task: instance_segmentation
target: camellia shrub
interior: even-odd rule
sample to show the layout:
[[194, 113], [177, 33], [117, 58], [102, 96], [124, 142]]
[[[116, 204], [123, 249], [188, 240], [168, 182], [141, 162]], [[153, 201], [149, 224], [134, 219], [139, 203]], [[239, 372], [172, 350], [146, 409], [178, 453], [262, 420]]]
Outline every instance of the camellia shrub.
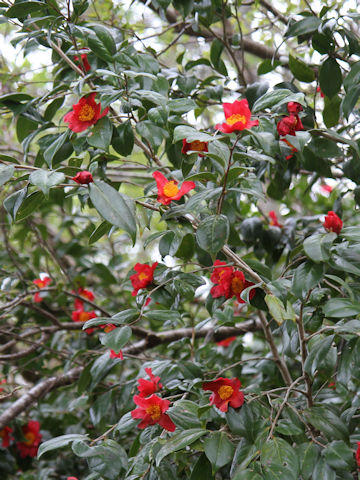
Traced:
[[3, 45], [0, 106], [3, 142], [0, 146], [1, 221], [0, 310], [0, 480], [118, 480], [262, 480], [347, 480], [360, 478], [360, 232], [358, 208], [360, 204], [360, 58], [359, 15], [351, 2], [244, 2], [240, 0], [28, 1], [1, 1]]

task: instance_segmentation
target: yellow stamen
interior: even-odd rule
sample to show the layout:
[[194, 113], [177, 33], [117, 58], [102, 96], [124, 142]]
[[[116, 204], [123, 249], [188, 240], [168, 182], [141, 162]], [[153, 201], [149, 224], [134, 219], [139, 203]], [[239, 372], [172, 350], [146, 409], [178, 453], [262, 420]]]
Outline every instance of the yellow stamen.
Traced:
[[238, 277], [234, 277], [231, 282], [231, 286], [234, 293], [239, 293], [244, 289], [244, 285], [243, 281], [239, 278]]
[[139, 280], [143, 280], [148, 279], [149, 276], [147, 276], [149, 275], [143, 272], [141, 272], [138, 276]]
[[146, 409], [146, 413], [151, 416], [152, 420], [156, 421], [157, 420], [161, 417], [161, 410], [159, 405], [151, 405], [147, 408]]
[[224, 385], [220, 387], [218, 391], [218, 394], [222, 400], [226, 400], [229, 398], [230, 398], [234, 391], [232, 387], [228, 385]]
[[200, 141], [197, 140], [190, 143], [190, 150], [197, 151], [204, 151], [206, 148], [206, 143], [201, 141]]
[[24, 436], [26, 439], [25, 444], [30, 446], [33, 445], [36, 436], [33, 432], [29, 432], [24, 435]]
[[229, 125], [233, 125], [238, 122], [240, 122], [245, 125], [246, 123], [246, 118], [244, 115], [238, 114], [234, 114], [232, 115], [226, 119], [226, 123]]
[[164, 185], [163, 190], [163, 192], [166, 197], [174, 197], [179, 191], [179, 189], [176, 184], [175, 181], [169, 181]]
[[79, 315], [79, 320], [80, 322], [84, 322], [88, 320], [89, 320], [89, 316], [88, 312], [81, 312]]
[[95, 111], [94, 108], [87, 104], [86, 104], [81, 107], [81, 108], [78, 118], [81, 121], [89, 121], [93, 119], [95, 115]]

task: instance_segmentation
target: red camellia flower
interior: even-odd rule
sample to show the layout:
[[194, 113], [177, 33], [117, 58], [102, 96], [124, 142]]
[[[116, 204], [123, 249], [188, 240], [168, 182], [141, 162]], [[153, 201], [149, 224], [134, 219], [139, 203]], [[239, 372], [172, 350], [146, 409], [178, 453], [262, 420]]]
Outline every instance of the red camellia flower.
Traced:
[[320, 87], [317, 87], [316, 91], [319, 93], [320, 93], [321, 98], [324, 98], [324, 93], [322, 92]]
[[202, 157], [205, 156], [199, 152], [208, 152], [208, 144], [209, 143], [196, 140], [189, 143], [184, 138], [183, 140], [183, 146], [181, 151], [184, 155], [185, 154], [189, 151], [198, 151], [200, 156]]
[[6, 426], [1, 430], [0, 431], [0, 437], [2, 440], [2, 447], [5, 448], [9, 447], [11, 441], [15, 439], [10, 435], [13, 431], [14, 430], [10, 427]]
[[226, 412], [229, 405], [234, 408], [238, 408], [242, 406], [244, 402], [244, 394], [239, 390], [241, 383], [239, 379], [235, 377], [231, 379], [220, 377], [213, 381], [203, 383], [202, 388], [204, 390], [209, 390], [213, 392], [210, 398], [210, 404], [215, 406], [221, 410], [219, 411]]
[[[5, 378], [0, 381], [0, 385], [3, 384], [7, 383], [7, 381]], [[0, 388], [0, 392], [2, 392], [4, 390], [1, 386]]]
[[[49, 284], [51, 283], [51, 279], [50, 277], [46, 275], [40, 274], [40, 278], [34, 280], [33, 282], [39, 289], [44, 288]], [[36, 292], [33, 297], [33, 300], [37, 303], [41, 303], [43, 299], [42, 298], [40, 292]]]
[[160, 382], [160, 377], [158, 376], [154, 376], [151, 368], [145, 368], [145, 371], [150, 378], [150, 380], [149, 380], [142, 378], [138, 379], [139, 386], [138, 384], [139, 395], [138, 396], [145, 398], [162, 389], [163, 385]]
[[355, 455], [356, 461], [358, 468], [360, 468], [360, 442], [357, 442], [357, 450]]
[[84, 54], [80, 54], [80, 59], [78, 55], [74, 57], [74, 60], [79, 62], [80, 68], [81, 68], [86, 72], [88, 72], [91, 68], [91, 67], [88, 61], [87, 54], [83, 53]]
[[295, 146], [290, 143], [287, 139], [281, 139], [279, 140], [287, 144], [290, 148], [291, 149], [291, 153], [285, 157], [287, 161], [288, 160], [290, 159], [294, 156], [292, 155], [298, 151]]
[[270, 226], [275, 226], [281, 228], [282, 228], [283, 225], [278, 222], [278, 219], [276, 214], [275, 211], [270, 211], [269, 214], [270, 219], [271, 219], [269, 223]]
[[83, 131], [94, 124], [108, 113], [110, 107], [106, 107], [101, 114], [101, 103], [97, 104], [94, 99], [97, 93], [93, 92], [86, 97], [82, 97], [77, 104], [73, 104], [73, 110], [68, 113], [64, 116], [64, 121], [69, 123], [69, 128], [73, 131], [78, 133]]
[[290, 135], [295, 136], [297, 131], [303, 130], [303, 126], [301, 120], [298, 116], [299, 115], [291, 115], [283, 118], [278, 122], [277, 126], [277, 130], [280, 136]]
[[132, 296], [136, 296], [139, 290], [144, 288], [153, 282], [153, 274], [159, 262], [154, 262], [152, 266], [146, 264], [142, 264], [138, 263], [134, 266], [134, 269], [137, 273], [130, 276], [130, 280], [134, 289], [132, 292]]
[[120, 353], [117, 353], [113, 350], [111, 348], [110, 353], [110, 358], [114, 359], [115, 358], [121, 358], [119, 359], [123, 360], [123, 354], [121, 349], [119, 352]]
[[78, 480], [77, 477], [72, 477], [74, 476], [70, 477], [67, 477], [67, 480]]
[[[76, 293], [80, 296], [87, 299], [87, 300], [92, 301], [96, 298], [93, 292], [87, 289], [81, 287], [77, 289], [77, 292], [72, 291], [74, 292], [72, 293]], [[81, 299], [75, 298], [74, 302], [75, 310], [84, 310], [84, 303]]]
[[320, 187], [324, 192], [331, 193], [333, 189], [333, 187], [327, 184], [322, 184]]
[[287, 105], [288, 112], [291, 114], [297, 114], [302, 111], [303, 111], [303, 108], [301, 104], [297, 102], [289, 102]]
[[232, 103], [223, 103], [223, 107], [226, 120], [225, 123], [215, 125], [215, 129], [223, 132], [224, 133], [230, 133], [250, 128], [259, 124], [258, 120], [251, 120], [251, 112], [248, 105], [248, 101], [245, 99], [240, 100], [236, 100]]
[[164, 205], [168, 205], [174, 200], [179, 200], [180, 198], [191, 190], [195, 188], [195, 183], [191, 181], [184, 181], [179, 189], [177, 181], [173, 180], [168, 180], [160, 171], [156, 171], [151, 175], [155, 178], [158, 190], [158, 194], [157, 201]]
[[16, 447], [17, 447], [20, 453], [20, 457], [24, 458], [28, 456], [31, 457], [36, 457], [39, 445], [43, 436], [40, 433], [40, 423], [37, 421], [29, 420], [27, 425], [22, 427], [22, 431], [24, 436], [26, 440], [16, 443]]
[[335, 212], [329, 210], [327, 216], [325, 216], [325, 220], [323, 224], [324, 228], [329, 231], [333, 232], [339, 235], [343, 226], [343, 222], [342, 221]]
[[[219, 285], [213, 286], [210, 292], [213, 298], [217, 298], [223, 296], [228, 299], [236, 296], [238, 303], [245, 303], [240, 296], [243, 290], [255, 284], [246, 280], [243, 272], [237, 271], [232, 267], [226, 266], [222, 267], [222, 265], [226, 265], [226, 263], [218, 260], [216, 260], [214, 264], [214, 270], [210, 278], [212, 282]], [[250, 291], [249, 298], [252, 299], [255, 294], [255, 289]]]
[[[72, 320], [75, 322], [85, 322], [93, 318], [97, 317], [96, 312], [92, 311], [87, 312], [82, 308], [72, 312]], [[85, 330], [88, 335], [94, 332], [94, 328], [89, 328]]]
[[236, 340], [237, 337], [236, 336], [232, 336], [218, 342], [216, 342], [217, 345], [225, 348], [229, 346], [232, 342]]
[[72, 180], [79, 184], [88, 184], [93, 182], [93, 178], [92, 174], [88, 171], [81, 171], [76, 174], [76, 176], [72, 177]]
[[176, 425], [172, 421], [168, 415], [164, 413], [169, 409], [170, 401], [162, 399], [154, 394], [148, 398], [144, 398], [139, 395], [135, 395], [133, 399], [136, 405], [140, 407], [130, 412], [133, 419], [143, 419], [138, 425], [139, 429], [143, 429], [150, 425], [158, 424], [165, 429], [172, 432], [176, 429]]

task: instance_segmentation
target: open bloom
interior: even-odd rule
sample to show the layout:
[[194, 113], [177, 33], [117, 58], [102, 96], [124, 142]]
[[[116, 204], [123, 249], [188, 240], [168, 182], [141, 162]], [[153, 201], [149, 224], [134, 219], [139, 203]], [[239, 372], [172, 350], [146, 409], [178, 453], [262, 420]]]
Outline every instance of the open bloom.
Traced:
[[142, 378], [138, 379], [138, 384], [139, 396], [144, 398], [149, 396], [158, 391], [162, 389], [162, 385], [160, 382], [160, 377], [158, 376], [154, 376], [151, 368], [145, 368], [145, 371], [150, 378], [150, 380], [149, 380]]
[[[214, 264], [214, 270], [210, 278], [213, 283], [218, 284], [213, 286], [210, 292], [213, 298], [217, 298], [223, 296], [228, 299], [236, 296], [238, 303], [245, 303], [243, 299], [240, 296], [243, 290], [255, 284], [246, 280], [244, 274], [230, 266], [226, 266], [222, 267], [222, 265], [226, 265], [226, 263], [218, 260], [216, 260]], [[255, 289], [252, 289], [248, 297], [251, 299], [255, 296]]]
[[295, 115], [304, 110], [301, 104], [297, 102], [288, 102], [287, 107], [287, 111], [288, 109], [289, 114], [295, 114]]
[[101, 104], [96, 103], [94, 99], [97, 93], [93, 92], [86, 97], [82, 97], [77, 104], [73, 104], [73, 110], [67, 113], [64, 117], [64, 121], [69, 124], [69, 128], [73, 131], [78, 133], [83, 131], [94, 124], [108, 113], [110, 107], [106, 107], [101, 114]]
[[[90, 301], [92, 301], [96, 298], [93, 292], [87, 289], [80, 287], [79, 287], [76, 292], [73, 291], [73, 293], [77, 293], [80, 296]], [[84, 310], [84, 302], [80, 299], [79, 298], [75, 298], [74, 302], [75, 310]]]
[[40, 433], [40, 423], [37, 421], [29, 420], [27, 425], [23, 426], [22, 429], [23, 435], [26, 440], [16, 443], [16, 446], [20, 453], [20, 457], [24, 458], [28, 456], [31, 457], [36, 457], [39, 445], [43, 436]]
[[215, 125], [215, 129], [223, 132], [224, 133], [231, 133], [235, 131], [239, 131], [256, 126], [259, 124], [258, 120], [251, 120], [251, 112], [248, 105], [248, 101], [245, 99], [240, 100], [236, 100], [232, 103], [223, 103], [223, 107], [226, 120], [225, 123]]
[[[75, 322], [85, 322], [93, 318], [97, 317], [96, 312], [92, 311], [87, 312], [82, 308], [72, 312], [72, 320]], [[85, 330], [88, 335], [94, 332], [94, 328], [89, 328]]]
[[[40, 289], [44, 288], [49, 284], [51, 283], [51, 278], [45, 274], [40, 274], [40, 278], [34, 280], [33, 283]], [[36, 292], [33, 297], [33, 299], [36, 303], [40, 303], [42, 302], [42, 298], [40, 292]]]
[[164, 413], [168, 410], [170, 404], [170, 400], [165, 400], [154, 394], [148, 398], [144, 398], [139, 395], [135, 395], [133, 399], [138, 408], [130, 412], [133, 419], [143, 419], [138, 425], [139, 429], [143, 429], [150, 425], [158, 424], [165, 429], [172, 432], [175, 430], [176, 426], [172, 421], [168, 415]]
[[138, 272], [130, 276], [130, 280], [134, 289], [132, 292], [132, 296], [136, 296], [139, 290], [144, 288], [153, 282], [153, 276], [154, 272], [159, 262], [154, 262], [152, 266], [146, 264], [142, 264], [138, 263], [134, 266], [134, 271]]
[[160, 171], [156, 171], [151, 175], [155, 178], [158, 190], [158, 195], [157, 200], [164, 205], [168, 205], [174, 200], [179, 200], [180, 198], [191, 190], [195, 188], [195, 183], [191, 181], [184, 181], [181, 186], [181, 188], [178, 187], [178, 182], [175, 180], [168, 180]]
[[343, 222], [342, 221], [335, 212], [331, 211], [330, 210], [326, 216], [325, 215], [325, 220], [323, 224], [323, 227], [327, 230], [335, 233], [339, 235], [343, 226]]
[[0, 431], [0, 438], [2, 441], [2, 447], [5, 448], [9, 447], [11, 441], [15, 439], [11, 436], [11, 434], [13, 431], [14, 430], [10, 427], [6, 426], [1, 430]]
[[184, 155], [185, 154], [189, 151], [198, 151], [200, 156], [202, 157], [205, 156], [200, 153], [202, 152], [208, 152], [208, 142], [204, 142], [196, 140], [189, 143], [184, 138], [183, 140], [183, 146], [181, 151]]
[[232, 342], [236, 340], [237, 337], [235, 336], [230, 336], [232, 337], [225, 338], [225, 339], [215, 343], [217, 344], [217, 345], [225, 348], [229, 346]]
[[301, 120], [298, 115], [292, 115], [288, 116], [287, 116], [283, 118], [278, 122], [277, 126], [277, 130], [280, 136], [290, 135], [295, 136], [297, 131], [303, 130], [303, 126]]
[[92, 174], [88, 171], [82, 171], [80, 172], [79, 172], [73, 177], [72, 178], [76, 183], [81, 184], [88, 184], [93, 182], [93, 178]]
[[84, 54], [80, 54], [80, 59], [78, 55], [74, 57], [74, 60], [79, 62], [80, 68], [86, 72], [88, 72], [91, 68], [91, 67], [88, 61], [87, 54], [83, 53]]
[[357, 465], [360, 469], [360, 442], [357, 442], [357, 450], [355, 456]]
[[276, 214], [275, 211], [270, 211], [269, 214], [270, 220], [269, 225], [271, 226], [275, 226], [281, 228], [282, 228], [283, 225], [278, 222], [278, 219]]
[[235, 377], [231, 379], [220, 377], [213, 381], [203, 383], [202, 388], [204, 390], [209, 390], [213, 392], [210, 398], [210, 404], [214, 405], [218, 408], [223, 412], [227, 411], [229, 405], [234, 408], [238, 408], [243, 405], [244, 401], [244, 396], [243, 392], [239, 390], [241, 385], [241, 383], [239, 379]]

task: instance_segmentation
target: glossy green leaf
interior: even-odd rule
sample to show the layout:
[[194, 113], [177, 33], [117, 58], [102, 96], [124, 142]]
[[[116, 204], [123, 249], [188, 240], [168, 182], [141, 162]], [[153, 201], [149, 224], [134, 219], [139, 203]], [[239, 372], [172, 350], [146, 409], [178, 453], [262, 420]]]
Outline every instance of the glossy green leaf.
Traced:
[[16, 221], [20, 221], [23, 220], [33, 213], [33, 212], [43, 204], [45, 197], [43, 193], [39, 191], [35, 191], [30, 194], [22, 203], [16, 214]]
[[322, 262], [329, 260], [330, 256], [330, 249], [334, 241], [337, 237], [337, 234], [333, 232], [329, 233], [321, 234], [315, 234], [305, 239], [303, 244], [305, 253], [310, 259], [317, 263]]
[[294, 57], [291, 55], [289, 55], [289, 66], [291, 71], [296, 79], [307, 83], [312, 82], [315, 78], [315, 73], [313, 69], [311, 68], [304, 62], [298, 58]]
[[113, 125], [107, 117], [103, 117], [96, 123], [92, 129], [91, 134], [87, 138], [87, 142], [92, 146], [99, 149], [107, 151], [112, 139]]
[[115, 151], [121, 155], [126, 156], [131, 155], [134, 145], [134, 135], [131, 123], [128, 121], [118, 126], [114, 129], [114, 133], [111, 144]]
[[181, 450], [189, 445], [193, 443], [208, 432], [207, 430], [195, 428], [176, 433], [168, 440], [166, 444], [162, 446], [156, 456], [156, 465], [159, 466], [162, 460], [168, 455], [174, 452]]
[[116, 226], [126, 231], [130, 236], [134, 244], [136, 239], [136, 232], [135, 209], [134, 201], [125, 195], [122, 194], [106, 183], [102, 181], [96, 181], [93, 183], [89, 184], [89, 196], [94, 206], [103, 217], [106, 220], [111, 224]]
[[213, 254], [217, 253], [224, 246], [228, 239], [230, 231], [230, 227], [228, 219], [225, 215], [212, 215], [207, 218], [200, 223], [197, 229], [196, 234], [196, 238], [197, 242], [201, 248], [210, 253]]
[[311, 408], [304, 411], [305, 416], [310, 423], [321, 432], [329, 439], [348, 441], [349, 433], [348, 429], [344, 422], [341, 419], [338, 413], [335, 413], [330, 407], [326, 406], [317, 406]]
[[99, 57], [104, 60], [110, 63], [114, 62], [114, 55], [116, 51], [116, 47], [113, 35], [109, 29], [102, 25], [97, 24], [91, 27], [91, 33], [88, 38], [88, 45], [91, 50]]
[[319, 449], [312, 443], [302, 443], [295, 448], [295, 450], [299, 459], [300, 465], [300, 470], [302, 477], [306, 480], [312, 480], [312, 476], [313, 470], [319, 456]]
[[6, 16], [10, 18], [20, 18], [18, 19], [24, 18], [28, 15], [48, 8], [47, 4], [43, 2], [33, 1], [26, 1], [24, 2], [16, 3], [9, 8], [5, 13]]
[[327, 302], [322, 308], [325, 316], [335, 318], [339, 318], [355, 316], [360, 313], [360, 304], [351, 300], [347, 298], [330, 298]]
[[257, 100], [255, 102], [252, 109], [252, 112], [255, 113], [271, 107], [279, 106], [285, 103], [292, 101], [304, 104], [304, 95], [301, 93], [294, 93], [290, 90], [286, 89], [275, 89], [267, 92], [263, 95]]
[[300, 265], [295, 269], [292, 284], [292, 292], [299, 298], [303, 298], [307, 296], [308, 291], [318, 284], [321, 280], [323, 276], [324, 269], [322, 264], [315, 264], [311, 262], [307, 261]]
[[213, 480], [212, 471], [211, 465], [206, 456], [206, 455], [202, 454], [199, 458], [194, 467], [191, 473], [189, 480], [204, 480], [205, 477], [206, 479], [207, 480]]
[[267, 294], [264, 299], [269, 309], [271, 315], [276, 321], [280, 325], [286, 320], [290, 320], [295, 321], [296, 316], [294, 311], [289, 303], [287, 304], [286, 309], [282, 301], [277, 297], [271, 294]]
[[354, 466], [354, 456], [351, 448], [342, 440], [337, 440], [339, 441], [334, 441], [327, 445], [323, 452], [323, 456], [327, 464], [331, 467], [336, 470], [340, 470], [351, 471]]
[[323, 112], [323, 119], [325, 124], [328, 129], [337, 125], [339, 121], [340, 113], [341, 98], [335, 94], [332, 98], [325, 97], [324, 101], [325, 105]]
[[170, 112], [173, 112], [179, 114], [187, 113], [188, 112], [195, 109], [197, 105], [193, 100], [185, 98], [181, 98], [183, 99], [178, 99], [170, 100], [167, 102], [167, 106]]
[[335, 95], [340, 89], [342, 84], [342, 75], [340, 67], [337, 61], [332, 57], [330, 57], [321, 65], [320, 70], [319, 78], [320, 82], [320, 87], [322, 91], [326, 96], [331, 97]]
[[67, 445], [75, 441], [83, 440], [84, 442], [87, 438], [87, 435], [77, 434], [68, 434], [57, 437], [53, 438], [40, 444], [38, 451], [37, 457], [38, 459], [45, 453], [49, 451], [57, 449]]
[[233, 443], [229, 439], [225, 432], [214, 432], [204, 440], [204, 450], [207, 457], [211, 463], [213, 467], [214, 472], [225, 465], [227, 465], [232, 460], [235, 449]]
[[311, 349], [308, 355], [304, 364], [304, 370], [313, 377], [315, 372], [315, 371], [321, 367], [325, 359], [326, 361], [326, 356], [328, 352], [332, 345], [334, 339], [334, 335], [329, 336], [317, 338], [315, 342], [312, 344]]
[[171, 406], [167, 413], [173, 421], [177, 427], [184, 429], [198, 428], [201, 427], [201, 423], [198, 417], [198, 413], [199, 407], [196, 403], [189, 400], [178, 400]]
[[290, 444], [281, 438], [275, 437], [274, 438], [266, 441], [262, 447], [260, 457], [261, 463], [265, 469], [265, 471], [273, 471], [282, 475], [280, 478], [291, 480], [297, 480], [299, 472], [299, 461], [295, 451]]
[[289, 27], [285, 34], [285, 37], [288, 38], [302, 35], [314, 32], [316, 32], [322, 21], [318, 18], [313, 16], [309, 16], [299, 21], [292, 23]]
[[13, 175], [15, 171], [15, 167], [12, 165], [0, 165], [0, 186], [4, 185]]
[[92, 233], [89, 238], [89, 245], [91, 245], [97, 242], [100, 238], [106, 234], [108, 234], [111, 228], [111, 224], [107, 221], [103, 221]]
[[49, 196], [48, 195], [50, 188], [61, 183], [65, 181], [65, 177], [64, 173], [38, 169], [32, 172], [29, 177], [29, 182], [37, 187], [43, 192], [45, 196]]
[[117, 353], [124, 347], [131, 337], [132, 331], [129, 326], [123, 326], [125, 327], [120, 327], [113, 330], [107, 333], [101, 337], [101, 343], [105, 346], [112, 350], [113, 350]]
[[12, 220], [15, 220], [16, 216], [17, 213], [22, 203], [26, 197], [27, 191], [27, 187], [17, 191], [5, 198], [4, 202], [3, 203], [5, 209], [9, 214], [11, 216]]

